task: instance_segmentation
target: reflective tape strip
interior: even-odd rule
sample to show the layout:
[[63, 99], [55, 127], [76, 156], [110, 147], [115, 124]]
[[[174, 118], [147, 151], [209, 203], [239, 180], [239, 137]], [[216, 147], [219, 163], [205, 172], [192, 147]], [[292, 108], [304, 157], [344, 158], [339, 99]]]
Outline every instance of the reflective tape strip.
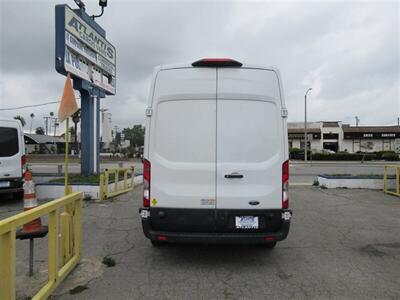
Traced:
[[36, 198], [36, 197], [35, 193], [32, 193], [28, 194], [24, 194], [24, 200], [27, 199], [32, 199]]
[[33, 208], [37, 206], [37, 202], [36, 198], [32, 199], [25, 199], [24, 202], [24, 209], [29, 208]]
[[23, 187], [25, 195], [26, 194], [31, 194], [35, 192], [35, 186], [33, 182], [34, 181], [26, 181], [28, 182], [24, 182]]

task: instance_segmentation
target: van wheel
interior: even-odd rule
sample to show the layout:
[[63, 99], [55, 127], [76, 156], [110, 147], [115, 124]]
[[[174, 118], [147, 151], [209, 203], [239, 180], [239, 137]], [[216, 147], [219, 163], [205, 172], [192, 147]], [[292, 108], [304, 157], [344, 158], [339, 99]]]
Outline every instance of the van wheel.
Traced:
[[271, 243], [267, 243], [263, 245], [265, 248], [271, 249], [275, 247], [277, 243], [278, 242], [269, 242]]
[[165, 245], [166, 245], [166, 243], [161, 241], [151, 240], [152, 246], [155, 247], [161, 247]]

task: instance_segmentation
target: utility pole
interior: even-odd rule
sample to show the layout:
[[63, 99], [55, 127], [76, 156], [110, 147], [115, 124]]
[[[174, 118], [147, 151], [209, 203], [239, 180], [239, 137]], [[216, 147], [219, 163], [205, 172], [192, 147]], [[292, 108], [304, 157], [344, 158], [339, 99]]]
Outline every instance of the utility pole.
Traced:
[[356, 126], [357, 128], [360, 120], [358, 117], [359, 116], [355, 116], [356, 124]]
[[48, 135], [49, 127], [49, 119], [51, 119], [51, 117], [47, 116], [42, 118], [46, 119], [45, 120], [45, 134]]
[[54, 120], [53, 127], [54, 125], [54, 138], [56, 135], [56, 129], [59, 124], [57, 121], [57, 118], [52, 119]]
[[308, 145], [307, 140], [308, 142], [307, 135], [307, 95], [312, 89], [313, 88], [308, 88], [305, 95], [305, 113], [304, 130], [304, 157], [305, 163], [307, 160], [307, 155]]

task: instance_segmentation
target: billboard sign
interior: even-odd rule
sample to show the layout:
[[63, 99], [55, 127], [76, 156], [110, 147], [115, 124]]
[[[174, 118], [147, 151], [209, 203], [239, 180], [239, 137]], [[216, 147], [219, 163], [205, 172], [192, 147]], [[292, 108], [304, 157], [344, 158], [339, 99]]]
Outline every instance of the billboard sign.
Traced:
[[102, 90], [107, 94], [114, 95], [116, 91], [116, 49], [105, 37], [105, 32], [99, 25], [89, 18], [85, 18], [84, 15], [79, 14], [79, 10], [75, 11], [66, 5], [56, 5], [56, 70], [60, 73], [65, 75], [68, 72], [74, 76], [86, 81], [92, 85]]

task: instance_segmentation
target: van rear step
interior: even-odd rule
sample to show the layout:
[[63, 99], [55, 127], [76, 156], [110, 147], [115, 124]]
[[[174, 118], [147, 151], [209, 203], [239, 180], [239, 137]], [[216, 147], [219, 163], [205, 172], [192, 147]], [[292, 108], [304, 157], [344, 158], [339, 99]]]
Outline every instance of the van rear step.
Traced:
[[150, 222], [147, 220], [142, 220], [144, 233], [146, 237], [153, 241], [159, 241], [177, 243], [208, 243], [219, 244], [217, 243], [226, 244], [269, 244], [286, 239], [290, 226], [290, 221], [286, 220], [282, 221], [282, 226], [278, 231], [274, 232], [243, 233], [243, 232], [230, 233], [204, 232], [177, 232], [155, 231], [150, 228]]
[[[254, 210], [200, 209], [162, 208], [156, 208], [152, 207], [150, 210], [150, 218], [146, 219], [149, 224], [151, 230], [166, 232], [178, 232], [183, 233], [187, 232], [202, 233], [254, 233], [277, 232], [282, 228], [284, 220], [282, 218], [282, 209], [258, 210]], [[235, 222], [237, 216], [248, 216], [257, 217], [258, 221], [258, 229], [238, 229]]]

